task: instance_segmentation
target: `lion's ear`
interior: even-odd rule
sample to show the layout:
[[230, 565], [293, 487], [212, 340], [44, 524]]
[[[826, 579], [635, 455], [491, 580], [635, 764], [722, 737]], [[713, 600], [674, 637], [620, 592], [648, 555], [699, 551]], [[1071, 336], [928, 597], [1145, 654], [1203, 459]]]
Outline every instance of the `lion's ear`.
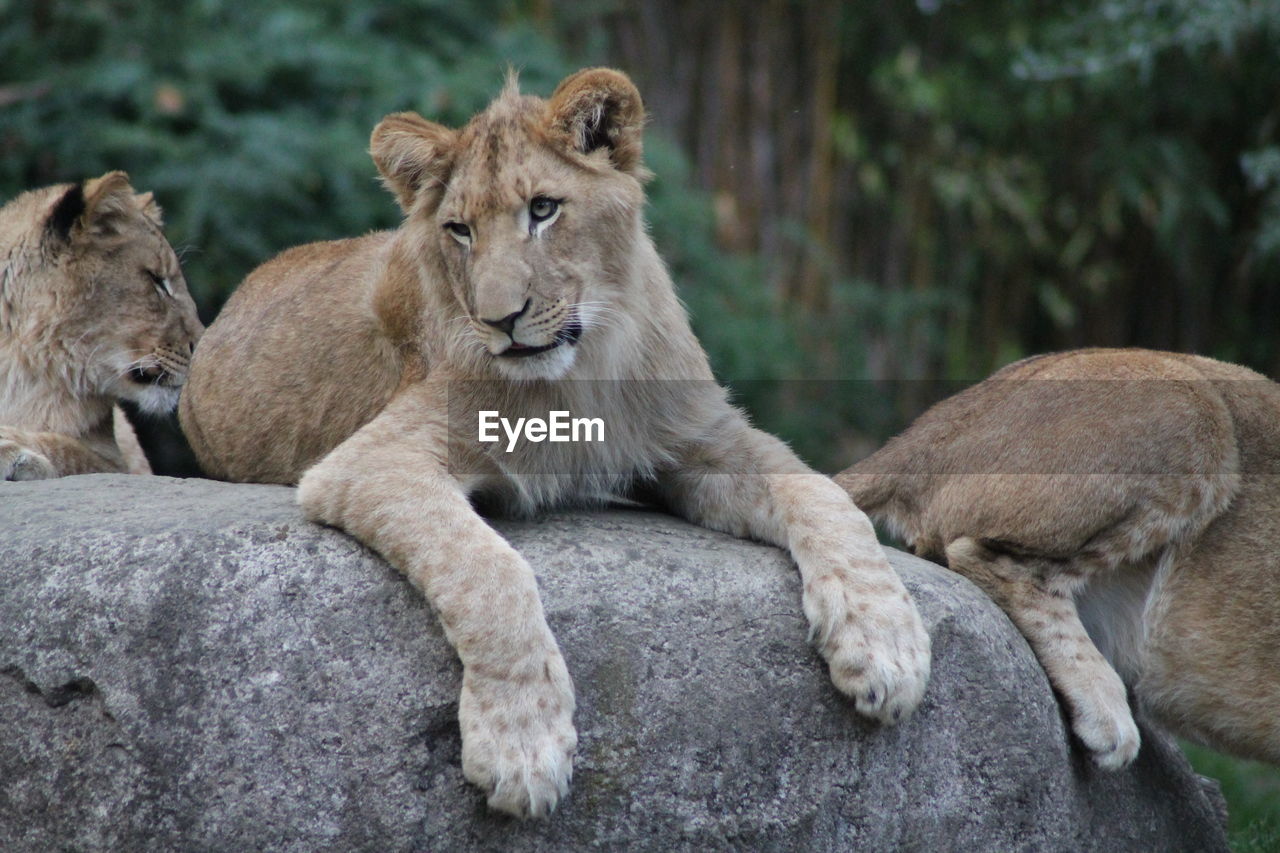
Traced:
[[370, 143], [370, 152], [386, 186], [395, 194], [402, 210], [408, 213], [422, 189], [443, 186], [452, 167], [456, 132], [441, 125], [430, 122], [413, 112], [389, 114], [374, 128]]
[[58, 200], [50, 212], [45, 224], [46, 231], [57, 240], [66, 243], [70, 241], [71, 231], [85, 211], [85, 203], [84, 186], [80, 182], [71, 186]]
[[152, 192], [148, 191], [146, 192], [134, 195], [133, 201], [136, 208], [158, 228], [163, 228], [163, 210], [155, 200]]
[[134, 194], [127, 174], [122, 171], [114, 171], [84, 182], [83, 191], [85, 206], [78, 222], [86, 233], [99, 236], [117, 233], [125, 222], [137, 214], [137, 209], [134, 202]]
[[72, 186], [61, 196], [52, 209], [46, 222], [46, 230], [60, 241], [68, 243], [82, 235], [101, 237], [117, 233], [128, 218], [135, 215], [143, 206], [137, 203], [127, 174], [121, 171], [111, 171], [98, 178], [90, 179]]
[[562, 81], [547, 103], [547, 119], [550, 130], [565, 139], [572, 148], [583, 154], [589, 154], [599, 149], [607, 149], [611, 161], [618, 169], [642, 178], [648, 175], [642, 163], [642, 133], [645, 115], [639, 92], [629, 78], [621, 72], [604, 68], [581, 70]]

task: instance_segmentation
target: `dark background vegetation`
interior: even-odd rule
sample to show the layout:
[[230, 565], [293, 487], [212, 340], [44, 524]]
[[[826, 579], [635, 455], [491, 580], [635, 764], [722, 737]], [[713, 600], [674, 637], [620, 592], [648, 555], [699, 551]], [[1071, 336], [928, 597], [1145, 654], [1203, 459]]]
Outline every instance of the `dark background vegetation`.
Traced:
[[[338, 0], [139, 2], [120, 0], [0, 0], [0, 200], [25, 189], [122, 168], [159, 198], [203, 316], [209, 321], [245, 272], [286, 246], [394, 226], [399, 216], [366, 154], [368, 132], [383, 114], [409, 108], [446, 123], [460, 124], [496, 94], [508, 64], [520, 70], [524, 90], [546, 96], [562, 76], [585, 63], [619, 66], [635, 78], [649, 107], [650, 223], [717, 371], [762, 425], [783, 435], [815, 465], [832, 472], [869, 451], [938, 397], [1025, 354], [1085, 345], [1137, 345], [1205, 353], [1280, 376], [1280, 0], [1101, 0], [1049, 3], [936, 0], [893, 2], [517, 0]], [[1229, 763], [1234, 795], [1238, 848], [1280, 846], [1280, 775]]]

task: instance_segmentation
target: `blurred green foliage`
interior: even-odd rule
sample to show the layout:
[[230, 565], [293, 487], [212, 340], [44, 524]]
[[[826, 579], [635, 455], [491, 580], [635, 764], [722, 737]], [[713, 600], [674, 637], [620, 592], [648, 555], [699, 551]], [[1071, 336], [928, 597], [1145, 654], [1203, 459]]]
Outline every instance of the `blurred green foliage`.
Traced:
[[[848, 266], [882, 291], [935, 296], [910, 303], [905, 328], [893, 330], [891, 377], [976, 379], [1015, 358], [1041, 351], [1088, 345], [1135, 345], [1197, 351], [1245, 363], [1275, 376], [1280, 372], [1280, 90], [1280, 3], [1239, 0], [1104, 0], [1012, 8], [996, 3], [921, 3], [931, 14], [889, 6], [882, 15], [848, 14], [842, 79], [850, 81], [836, 126], [836, 144], [858, 189], [849, 192], [849, 223], [872, 223], [868, 239], [851, 229], [842, 242], [858, 246]], [[898, 254], [896, 265], [875, 261], [877, 240]]]
[[1280, 768], [1249, 761], [1234, 759], [1195, 744], [1184, 743], [1183, 748], [1197, 772], [1218, 780], [1228, 805], [1228, 829], [1231, 848], [1236, 853], [1274, 853], [1280, 849]]
[[766, 405], [760, 417], [823, 469], [837, 470], [873, 448], [936, 400], [1008, 363], [1031, 354], [1083, 346], [1136, 346], [1200, 352], [1280, 376], [1280, 3], [1243, 0], [1104, 0], [1045, 5], [931, 1], [866, 8], [843, 6], [839, 97], [832, 123], [840, 186], [828, 298], [791, 323], [805, 343], [799, 376], [860, 380], [813, 385], [800, 406]]

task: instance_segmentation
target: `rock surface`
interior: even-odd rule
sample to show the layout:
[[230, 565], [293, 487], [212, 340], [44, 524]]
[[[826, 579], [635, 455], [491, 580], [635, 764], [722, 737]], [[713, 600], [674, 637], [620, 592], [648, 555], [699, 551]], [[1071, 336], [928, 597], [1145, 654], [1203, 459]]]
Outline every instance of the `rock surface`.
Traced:
[[1019, 633], [972, 585], [940, 568], [895, 552], [892, 557], [921, 609], [933, 639], [933, 677], [923, 707], [908, 723], [886, 730], [862, 720], [831, 685], [819, 656], [806, 645], [797, 574], [783, 553], [643, 511], [561, 514], [533, 522], [495, 524], [530, 560], [578, 690], [580, 745], [571, 795], [548, 821], [524, 823], [492, 814], [461, 774], [456, 716], [460, 668], [421, 596], [382, 561], [343, 534], [304, 522], [288, 488], [94, 474], [41, 483], [0, 484], [0, 842], [2, 850], [752, 850], [1214, 850], [1226, 847], [1214, 789], [1196, 776], [1169, 741], [1147, 727], [1136, 765], [1116, 775], [1097, 771], [1072, 741], [1047, 681]]

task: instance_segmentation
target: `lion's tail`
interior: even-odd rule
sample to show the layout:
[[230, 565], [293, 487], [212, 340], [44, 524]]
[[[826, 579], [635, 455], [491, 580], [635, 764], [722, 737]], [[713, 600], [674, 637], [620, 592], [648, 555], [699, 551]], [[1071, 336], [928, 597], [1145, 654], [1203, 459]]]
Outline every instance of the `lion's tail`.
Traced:
[[885, 526], [896, 536], [901, 537], [904, 532], [915, 527], [915, 513], [903, 487], [902, 476], [886, 452], [892, 449], [887, 447], [857, 463], [834, 477], [835, 482], [845, 490], [857, 507], [867, 514], [872, 520]]

